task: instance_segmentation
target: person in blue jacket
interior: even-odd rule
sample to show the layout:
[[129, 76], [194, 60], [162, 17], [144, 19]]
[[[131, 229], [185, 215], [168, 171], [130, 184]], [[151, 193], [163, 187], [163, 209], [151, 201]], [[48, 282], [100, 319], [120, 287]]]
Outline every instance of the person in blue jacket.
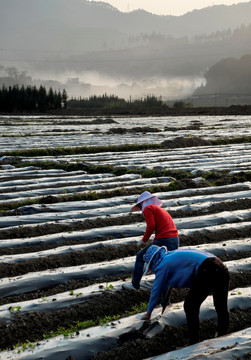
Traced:
[[199, 342], [199, 313], [202, 302], [212, 293], [214, 304], [218, 318], [218, 336], [227, 334], [229, 323], [228, 298], [229, 280], [230, 278], [228, 270], [219, 258], [210, 253], [193, 249], [179, 249], [168, 252], [165, 246], [159, 247], [153, 244], [147, 251], [143, 257], [146, 264], [146, 268], [144, 274], [146, 274], [150, 271], [155, 273], [155, 277], [146, 314], [142, 318], [144, 321], [150, 319], [152, 311], [159, 302], [160, 297], [165, 297], [168, 287], [179, 288], [190, 288], [189, 292], [184, 301], [184, 309], [186, 316], [190, 340], [190, 345]]

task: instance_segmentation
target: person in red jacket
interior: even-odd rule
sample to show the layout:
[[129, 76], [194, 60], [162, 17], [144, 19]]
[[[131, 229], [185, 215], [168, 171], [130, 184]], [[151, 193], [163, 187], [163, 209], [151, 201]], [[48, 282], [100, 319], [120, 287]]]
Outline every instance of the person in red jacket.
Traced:
[[144, 262], [143, 257], [149, 247], [153, 244], [159, 246], [165, 246], [169, 251], [177, 249], [179, 245], [178, 231], [171, 216], [167, 211], [162, 208], [163, 202], [156, 196], [145, 190], [139, 197], [136, 204], [132, 207], [131, 212], [140, 211], [141, 210], [146, 222], [146, 229], [142, 239], [138, 243], [139, 246], [146, 244], [150, 238], [153, 233], [155, 233], [155, 237], [151, 243], [139, 251], [136, 256], [136, 260], [133, 273], [132, 282], [131, 284], [125, 283], [121, 286], [126, 289], [140, 289], [140, 282], [143, 275], [144, 266]]

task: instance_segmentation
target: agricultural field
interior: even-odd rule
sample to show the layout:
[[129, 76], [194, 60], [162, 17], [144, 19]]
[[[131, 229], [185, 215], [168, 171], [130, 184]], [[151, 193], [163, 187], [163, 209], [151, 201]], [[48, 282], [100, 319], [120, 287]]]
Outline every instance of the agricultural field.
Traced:
[[121, 117], [111, 118], [65, 117], [47, 116], [43, 117], [35, 116], [0, 116], [0, 127], [1, 131], [0, 142], [0, 152], [22, 149], [89, 145], [93, 146], [151, 143], [160, 143], [167, 139], [172, 140], [177, 137], [197, 136], [207, 139], [212, 139], [226, 137], [245, 136], [251, 133], [251, 120], [250, 116], [239, 115], [230, 117], [220, 116], [160, 117], [138, 117], [132, 118]]
[[[251, 116], [234, 116], [230, 118], [222, 116], [106, 118], [40, 116], [0, 116], [0, 344], [0, 359], [40, 359], [53, 360], [164, 359], [175, 360], [200, 358], [215, 359], [249, 359], [251, 355], [251, 180]], [[189, 346], [183, 303], [188, 289], [173, 289], [170, 305], [161, 316], [161, 305], [155, 309], [150, 323], [140, 319], [146, 311], [154, 275], [143, 276], [141, 291], [123, 290], [122, 283], [131, 279], [136, 254], [139, 249], [137, 243], [144, 233], [145, 223], [142, 214], [129, 211], [144, 190], [150, 190], [164, 202], [163, 206], [172, 216], [179, 232], [180, 248], [196, 248], [208, 251], [219, 257], [228, 268], [231, 275], [229, 293], [230, 327], [228, 336], [216, 338], [217, 320], [211, 296], [201, 306], [201, 343]]]

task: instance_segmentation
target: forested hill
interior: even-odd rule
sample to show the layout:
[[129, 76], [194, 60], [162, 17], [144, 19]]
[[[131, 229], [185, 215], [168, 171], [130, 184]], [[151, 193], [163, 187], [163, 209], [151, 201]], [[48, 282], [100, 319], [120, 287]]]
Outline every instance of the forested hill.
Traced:
[[[250, 40], [251, 36], [251, 1], [228, 6], [224, 5], [217, 5], [189, 12], [181, 16], [158, 16], [142, 10], [124, 13], [104, 2], [81, 0], [0, 0], [0, 85], [23, 85], [34, 84], [33, 79], [48, 79], [49, 85], [56, 89], [63, 88], [59, 82], [65, 81], [68, 93], [84, 97], [93, 94], [111, 93], [127, 98], [131, 96], [136, 98], [151, 94], [167, 97], [179, 97], [193, 91], [204, 82], [204, 73], [217, 63], [225, 59], [232, 58], [239, 59], [245, 55], [251, 54]], [[246, 86], [248, 79], [247, 71], [243, 76]], [[220, 92], [216, 84], [216, 90], [210, 85], [214, 94]], [[223, 93], [230, 88], [224, 85]], [[209, 88], [199, 90], [208, 92]]]
[[150, 34], [154, 32], [177, 37], [185, 36], [190, 37], [197, 35], [208, 34], [219, 31], [238, 28], [242, 24], [246, 25], [250, 24], [251, 2], [228, 6], [222, 5], [213, 6], [200, 10], [195, 10], [182, 16], [159, 16], [140, 10], [127, 13], [123, 13], [104, 2], [91, 2], [83, 0], [0, 0], [0, 43], [2, 49], [27, 49], [54, 51], [65, 50], [69, 46], [68, 50], [82, 52], [88, 50], [97, 50], [102, 49], [106, 46], [115, 48], [128, 47], [128, 36], [137, 35], [143, 33]]
[[231, 58], [227, 58], [222, 60], [218, 62], [214, 65], [206, 72], [205, 77], [206, 81], [206, 85], [200, 87], [195, 91], [194, 95], [198, 95], [218, 93], [239, 94], [251, 94], [251, 54], [242, 56], [240, 59]]

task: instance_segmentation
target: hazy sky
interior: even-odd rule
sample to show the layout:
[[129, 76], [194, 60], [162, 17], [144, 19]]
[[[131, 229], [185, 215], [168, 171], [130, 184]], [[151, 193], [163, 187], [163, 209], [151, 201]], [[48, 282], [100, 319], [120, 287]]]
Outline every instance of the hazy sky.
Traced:
[[[138, 9], [143, 9], [149, 12], [162, 15], [181, 15], [195, 9], [199, 9], [210, 6], [215, 5], [221, 5], [219, 4], [229, 5], [246, 2], [249, 2], [250, 0], [239, 0], [234, 1], [228, 0], [213, 0], [215, 1], [207, 0], [102, 0], [102, 1], [110, 4], [115, 7], [119, 10], [124, 12], [131, 11]], [[101, 1], [99, 0], [88, 0], [91, 1]]]

